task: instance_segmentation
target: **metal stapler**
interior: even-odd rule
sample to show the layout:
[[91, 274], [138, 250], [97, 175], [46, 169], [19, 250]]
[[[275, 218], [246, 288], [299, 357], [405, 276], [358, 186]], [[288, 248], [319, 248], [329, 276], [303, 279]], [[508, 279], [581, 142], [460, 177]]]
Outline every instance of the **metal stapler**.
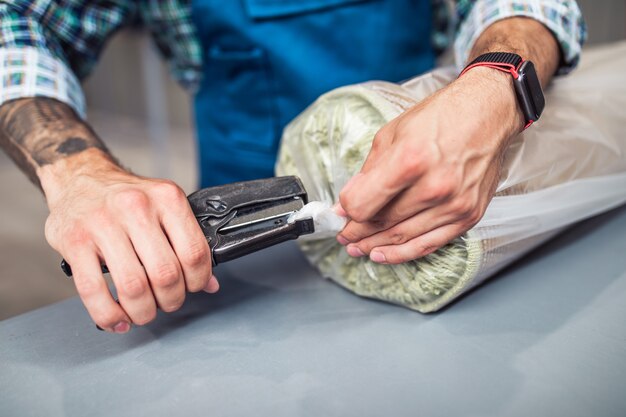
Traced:
[[[216, 265], [303, 235], [313, 233], [314, 227], [313, 219], [309, 218], [288, 222], [289, 216], [301, 209], [307, 202], [307, 193], [299, 178], [292, 176], [279, 177], [240, 182], [201, 189], [189, 195], [188, 199], [193, 212], [209, 244], [212, 254], [212, 264]], [[67, 276], [72, 277], [71, 266], [63, 259], [60, 265]], [[105, 264], [102, 268], [103, 273], [109, 272]]]

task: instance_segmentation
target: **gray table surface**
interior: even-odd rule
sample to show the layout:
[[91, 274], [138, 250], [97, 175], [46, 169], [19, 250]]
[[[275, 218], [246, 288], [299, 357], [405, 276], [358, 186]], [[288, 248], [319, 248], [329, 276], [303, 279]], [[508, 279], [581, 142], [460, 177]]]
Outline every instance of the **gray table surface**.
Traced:
[[0, 416], [76, 416], [99, 415], [132, 416], [210, 415], [219, 416], [331, 416], [626, 416], [626, 207], [585, 222], [569, 230], [440, 313], [423, 315], [395, 306], [358, 297], [323, 279], [310, 267], [292, 242], [218, 267], [223, 290], [217, 295], [200, 294], [189, 297], [182, 311], [169, 315], [161, 314], [154, 323], [121, 336], [96, 331], [77, 298], [0, 322]]

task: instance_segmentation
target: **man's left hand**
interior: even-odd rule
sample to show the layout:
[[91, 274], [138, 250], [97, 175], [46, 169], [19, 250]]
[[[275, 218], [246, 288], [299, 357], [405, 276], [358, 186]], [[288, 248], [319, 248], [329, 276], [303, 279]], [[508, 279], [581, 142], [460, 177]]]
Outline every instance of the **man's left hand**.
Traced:
[[428, 255], [474, 226], [482, 217], [499, 181], [501, 163], [509, 141], [524, 125], [524, 119], [518, 105], [510, 75], [490, 68], [479, 67], [473, 69], [438, 92], [411, 108], [383, 127], [376, 135], [370, 152], [360, 172], [347, 183], [340, 195], [340, 204], [351, 220], [337, 238], [352, 256], [369, 255], [374, 262], [397, 264]]

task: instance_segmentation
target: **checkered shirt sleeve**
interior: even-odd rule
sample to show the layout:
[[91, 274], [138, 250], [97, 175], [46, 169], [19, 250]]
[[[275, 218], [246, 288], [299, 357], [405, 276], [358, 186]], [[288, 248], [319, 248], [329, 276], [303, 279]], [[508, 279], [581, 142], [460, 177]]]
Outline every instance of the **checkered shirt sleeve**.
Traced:
[[10, 100], [25, 97], [45, 96], [57, 99], [68, 104], [79, 114], [84, 116], [85, 112], [84, 96], [79, 82], [91, 69], [109, 35], [120, 26], [130, 23], [135, 13], [134, 2], [114, 2], [99, 0], [87, 2], [79, 0], [14, 0], [0, 2], [0, 104]]
[[[554, 35], [559, 43], [563, 59], [557, 73], [564, 74], [574, 69], [579, 60], [582, 46], [587, 36], [585, 24], [580, 10], [575, 0], [476, 0], [462, 23], [454, 43], [455, 61], [459, 69], [466, 65], [469, 54], [473, 45], [482, 32], [490, 25], [499, 20], [511, 17], [522, 16], [534, 19], [544, 24]], [[467, 3], [463, 1], [458, 3]]]

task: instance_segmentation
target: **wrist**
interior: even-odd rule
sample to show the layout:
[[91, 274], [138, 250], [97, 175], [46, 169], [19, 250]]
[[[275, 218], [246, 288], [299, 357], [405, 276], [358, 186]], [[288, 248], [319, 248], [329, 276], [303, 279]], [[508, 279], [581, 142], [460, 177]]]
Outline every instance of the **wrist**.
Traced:
[[485, 120], [491, 130], [495, 132], [505, 141], [519, 133], [527, 123], [517, 98], [511, 75], [492, 68], [479, 66], [468, 71], [456, 81], [464, 84], [471, 89], [477, 105], [476, 109], [481, 112], [481, 120]]
[[49, 207], [53, 206], [64, 194], [68, 189], [85, 179], [90, 178], [107, 177], [113, 174], [117, 174], [125, 172], [113, 159], [109, 154], [97, 148], [90, 148], [79, 153], [56, 161], [54, 163], [45, 165], [37, 169], [38, 176]]

